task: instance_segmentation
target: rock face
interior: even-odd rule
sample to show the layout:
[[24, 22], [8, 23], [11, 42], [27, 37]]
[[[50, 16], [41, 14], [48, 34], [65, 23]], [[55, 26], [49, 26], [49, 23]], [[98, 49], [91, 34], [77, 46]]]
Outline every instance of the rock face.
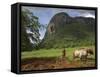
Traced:
[[41, 45], [42, 47], [51, 48], [55, 48], [70, 47], [80, 46], [93, 45], [95, 42], [95, 19], [92, 18], [78, 17], [73, 18], [68, 15], [67, 13], [62, 12], [60, 13], [59, 13], [54, 16], [53, 17], [50, 21], [48, 25], [46, 33], [44, 38], [42, 42], [41, 41]]

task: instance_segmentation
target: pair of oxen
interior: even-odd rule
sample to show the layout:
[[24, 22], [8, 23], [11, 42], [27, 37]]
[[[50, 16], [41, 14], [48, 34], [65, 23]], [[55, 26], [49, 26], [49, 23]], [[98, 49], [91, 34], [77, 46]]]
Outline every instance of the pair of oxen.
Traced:
[[82, 48], [75, 50], [73, 53], [73, 59], [80, 58], [80, 60], [87, 60], [87, 57], [93, 55], [94, 55], [93, 49], [89, 48]]

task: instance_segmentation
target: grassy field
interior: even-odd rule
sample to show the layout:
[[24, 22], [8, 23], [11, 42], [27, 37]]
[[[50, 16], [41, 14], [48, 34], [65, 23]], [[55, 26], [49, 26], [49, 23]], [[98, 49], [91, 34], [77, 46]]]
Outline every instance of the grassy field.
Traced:
[[[39, 50], [32, 51], [28, 52], [30, 51], [22, 52], [21, 55], [21, 59], [31, 58], [34, 57], [32, 58], [37, 57], [35, 58], [44, 57], [58, 57], [62, 56], [62, 53], [63, 49], [41, 49]], [[67, 58], [72, 59], [73, 52], [77, 49], [81, 48], [83, 47], [77, 47], [73, 48], [66, 48], [66, 57], [69, 57]], [[93, 46], [90, 48], [95, 48]]]
[[[63, 52], [62, 54], [63, 49], [42, 49], [29, 52], [27, 51], [21, 53], [21, 67], [22, 71], [27, 70], [36, 70], [51, 69], [58, 69], [67, 68], [71, 68], [86, 67], [94, 67], [95, 65], [95, 54], [91, 56], [89, 56], [93, 59], [88, 59], [87, 62], [83, 63], [85, 62], [80, 61], [80, 60], [79, 58], [74, 61], [73, 58], [73, 53], [76, 49], [83, 48], [81, 47], [77, 47], [73, 48], [68, 48], [64, 49], [66, 50], [66, 58], [62, 58], [62, 56]], [[90, 47], [94, 49], [94, 47], [92, 46]]]
[[[47, 49], [49, 50], [45, 49], [39, 49], [41, 50], [37, 50], [29, 52], [22, 52], [21, 60], [22, 59], [33, 58], [31, 57], [35, 58], [33, 57], [37, 58], [41, 57], [39, 58], [44, 57], [58, 57], [62, 56], [62, 53], [63, 49]], [[71, 60], [72, 56], [73, 51], [77, 48], [66, 48], [66, 52], [67, 58], [68, 56]]]

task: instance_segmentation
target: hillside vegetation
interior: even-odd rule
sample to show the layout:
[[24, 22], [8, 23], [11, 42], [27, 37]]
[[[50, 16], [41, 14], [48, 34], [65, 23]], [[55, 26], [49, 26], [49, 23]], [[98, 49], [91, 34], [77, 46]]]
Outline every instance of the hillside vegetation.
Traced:
[[63, 13], [59, 13], [53, 16], [53, 17], [48, 25], [46, 33], [44, 38], [43, 41], [42, 41], [40, 46], [42, 46], [44, 48], [56, 48], [71, 47], [84, 46], [88, 46], [96, 44], [95, 43], [95, 37], [94, 39], [95, 35], [95, 19], [91, 18], [77, 17], [73, 18], [67, 15], [66, 13], [62, 12]]

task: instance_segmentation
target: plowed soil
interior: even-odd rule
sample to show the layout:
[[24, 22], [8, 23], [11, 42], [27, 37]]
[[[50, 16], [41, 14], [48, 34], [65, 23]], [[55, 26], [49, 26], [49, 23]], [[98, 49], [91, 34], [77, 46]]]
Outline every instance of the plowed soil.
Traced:
[[95, 61], [93, 59], [89, 59], [86, 61], [74, 60], [76, 61], [72, 60], [74, 61], [70, 61], [65, 58], [31, 58], [29, 59], [25, 59], [21, 60], [21, 71], [27, 71], [34, 70], [38, 70], [53, 69], [60, 69], [69, 68], [73, 68], [88, 67], [95, 67]]

